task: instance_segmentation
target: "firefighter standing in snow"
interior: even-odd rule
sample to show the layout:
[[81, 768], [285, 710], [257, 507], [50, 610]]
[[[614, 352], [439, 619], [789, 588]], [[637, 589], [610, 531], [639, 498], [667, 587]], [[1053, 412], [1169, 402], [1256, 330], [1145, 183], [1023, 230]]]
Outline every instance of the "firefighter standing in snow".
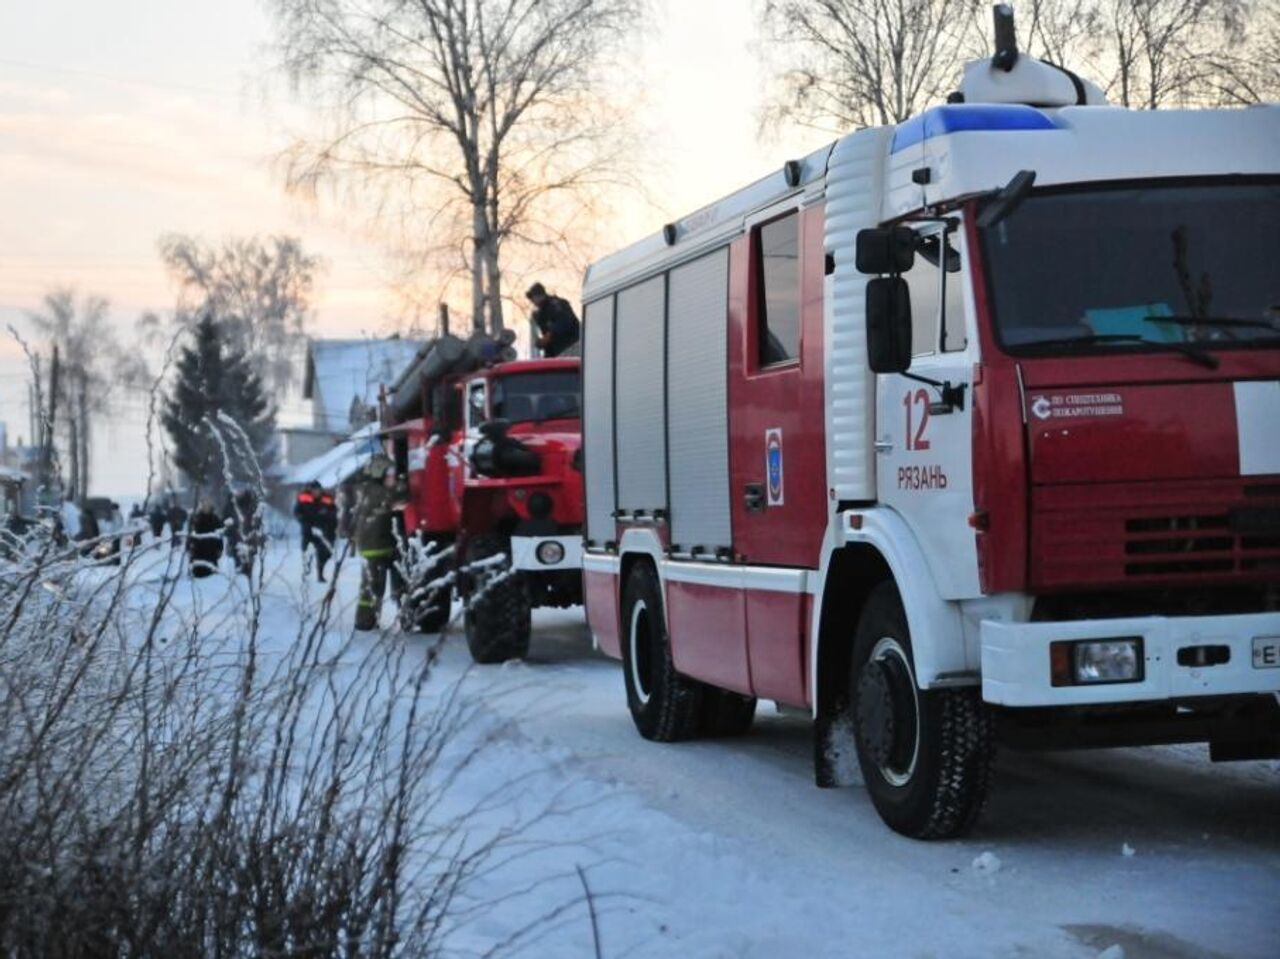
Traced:
[[386, 457], [376, 456], [365, 468], [356, 506], [355, 529], [356, 547], [364, 562], [360, 595], [358, 600], [355, 625], [358, 630], [371, 630], [377, 628], [380, 607], [390, 577], [393, 597], [398, 601], [403, 590], [403, 580], [395, 565], [398, 555], [395, 533], [395, 512], [405, 498], [405, 490], [398, 480], [394, 467]]
[[223, 551], [222, 522], [215, 511], [211, 499], [202, 498], [190, 519], [190, 528], [187, 543], [187, 547], [191, 562], [190, 568], [192, 577], [204, 578], [217, 572], [217, 566]]
[[229, 493], [223, 520], [227, 529], [228, 550], [233, 557], [237, 571], [248, 575], [252, 574], [254, 562], [263, 542], [261, 519], [258, 508], [257, 497], [251, 489], [244, 488], [233, 496]]
[[579, 341], [580, 323], [569, 302], [557, 296], [549, 295], [541, 283], [534, 283], [525, 294], [535, 308], [532, 320], [539, 332], [537, 343], [544, 357], [557, 357]]
[[337, 538], [338, 518], [338, 509], [334, 495], [326, 490], [321, 489], [316, 506], [316, 521], [313, 534], [313, 545], [316, 551], [317, 573], [319, 582], [325, 582], [324, 569], [330, 558]]
[[317, 480], [313, 480], [297, 495], [293, 512], [300, 524], [303, 554], [309, 548], [314, 549], [318, 582], [325, 582], [324, 569], [331, 556], [333, 543], [337, 533], [337, 511], [334, 497], [325, 491]]

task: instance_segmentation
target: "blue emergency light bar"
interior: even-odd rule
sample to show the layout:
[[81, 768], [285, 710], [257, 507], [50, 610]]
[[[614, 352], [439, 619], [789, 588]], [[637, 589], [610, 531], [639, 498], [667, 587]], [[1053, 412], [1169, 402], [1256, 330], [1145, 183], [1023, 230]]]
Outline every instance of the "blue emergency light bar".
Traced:
[[895, 153], [935, 137], [961, 132], [997, 132], [1058, 129], [1057, 124], [1043, 112], [1033, 107], [1019, 104], [957, 104], [934, 107], [898, 125], [893, 136], [891, 152]]

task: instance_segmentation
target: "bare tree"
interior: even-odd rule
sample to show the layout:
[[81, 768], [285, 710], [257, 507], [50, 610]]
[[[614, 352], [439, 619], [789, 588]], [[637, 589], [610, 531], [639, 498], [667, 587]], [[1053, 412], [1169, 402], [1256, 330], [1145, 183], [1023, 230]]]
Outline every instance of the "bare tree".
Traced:
[[474, 329], [503, 329], [502, 254], [509, 242], [532, 248], [563, 246], [576, 198], [614, 176], [621, 160], [620, 121], [601, 93], [604, 68], [638, 19], [645, 0], [367, 0], [359, 5], [331, 0], [272, 0], [284, 71], [330, 111], [332, 130], [322, 141], [297, 141], [289, 153], [288, 182], [292, 188], [314, 189], [324, 182], [340, 182], [373, 193], [383, 220], [402, 216], [421, 247], [466, 259]]
[[1103, 32], [1104, 12], [1098, 0], [1033, 0], [1028, 4], [1020, 5], [1020, 11], [1024, 14], [1019, 31], [1029, 53], [1045, 61], [1079, 71], [1095, 62], [1103, 46], [1100, 36]]
[[[1098, 82], [1114, 104], [1150, 110], [1165, 106], [1245, 104], [1280, 97], [1280, 75], [1274, 53], [1280, 43], [1280, 0], [1031, 0], [1019, 5], [1021, 44], [1034, 56], [1074, 70]], [[942, 99], [952, 87], [964, 58], [981, 54], [988, 43], [980, 5], [962, 0], [865, 0], [763, 0], [763, 23], [785, 66], [767, 117], [838, 128], [895, 123]]]
[[[180, 288], [175, 320], [182, 326], [193, 328], [205, 315], [217, 318], [224, 332], [237, 351], [251, 357], [263, 382], [277, 395], [291, 385], [296, 374], [296, 353], [304, 341], [316, 279], [324, 264], [318, 257], [305, 253], [298, 238], [286, 236], [232, 238], [216, 246], [190, 236], [170, 233], [159, 240], [161, 260]], [[156, 316], [143, 317], [143, 326], [154, 328], [160, 325]]]
[[67, 454], [67, 469], [63, 472], [68, 498], [82, 500], [87, 495], [91, 479], [91, 455], [94, 420], [109, 410], [115, 384], [135, 381], [139, 371], [135, 359], [121, 349], [109, 316], [109, 301], [103, 297], [90, 294], [77, 301], [75, 291], [68, 287], [59, 287], [45, 296], [42, 310], [29, 312], [28, 319], [34, 328], [59, 355], [57, 381], [51, 379], [49, 403], [55, 404], [58, 411], [56, 423], [64, 428], [64, 448]]
[[1134, 108], [1155, 109], [1168, 106], [1238, 105], [1259, 102], [1280, 95], [1280, 75], [1273, 53], [1280, 38], [1280, 4], [1275, 0], [1032, 0], [1028, 26], [1021, 31], [1032, 54], [1079, 71], [1098, 81], [1112, 102]]
[[766, 120], [784, 119], [822, 127], [846, 128], [898, 123], [941, 99], [955, 86], [962, 63], [974, 46], [974, 15], [980, 6], [970, 0], [867, 0], [853, 4], [844, 0], [765, 0], [762, 11], [768, 45], [785, 64], [772, 104], [766, 111]]
[[1208, 66], [1200, 94], [1205, 101], [1222, 105], [1242, 105], [1280, 101], [1280, 62], [1276, 55], [1280, 48], [1280, 0], [1254, 0], [1242, 6], [1237, 16], [1220, 21], [1214, 28], [1216, 40], [1206, 54]]

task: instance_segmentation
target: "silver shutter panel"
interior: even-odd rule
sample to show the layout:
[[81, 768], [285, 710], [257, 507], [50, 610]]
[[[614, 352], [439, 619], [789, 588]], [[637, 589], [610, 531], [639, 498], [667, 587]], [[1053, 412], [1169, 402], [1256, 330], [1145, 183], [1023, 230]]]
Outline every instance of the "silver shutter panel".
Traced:
[[699, 546], [710, 552], [731, 545], [729, 463], [727, 408], [727, 315], [728, 251], [726, 247], [670, 272], [668, 304], [668, 387], [671, 520], [672, 544], [684, 552]]
[[617, 395], [620, 400], [616, 413], [617, 449], [618, 507], [625, 511], [666, 509], [666, 472], [664, 432], [664, 319], [665, 277], [658, 276], [617, 293], [616, 356]]
[[613, 394], [614, 298], [610, 296], [586, 305], [584, 314], [583, 397], [583, 441], [586, 495], [586, 538], [598, 546], [615, 538], [613, 512], [615, 507], [613, 421]]

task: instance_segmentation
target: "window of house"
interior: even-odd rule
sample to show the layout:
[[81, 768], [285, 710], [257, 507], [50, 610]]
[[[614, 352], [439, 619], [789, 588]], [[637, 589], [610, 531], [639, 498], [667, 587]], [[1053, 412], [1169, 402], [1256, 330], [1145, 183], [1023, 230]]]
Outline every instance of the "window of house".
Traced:
[[757, 228], [757, 259], [756, 270], [759, 286], [757, 329], [758, 347], [758, 365], [762, 367], [788, 362], [799, 357], [800, 310], [799, 215], [794, 212]]

